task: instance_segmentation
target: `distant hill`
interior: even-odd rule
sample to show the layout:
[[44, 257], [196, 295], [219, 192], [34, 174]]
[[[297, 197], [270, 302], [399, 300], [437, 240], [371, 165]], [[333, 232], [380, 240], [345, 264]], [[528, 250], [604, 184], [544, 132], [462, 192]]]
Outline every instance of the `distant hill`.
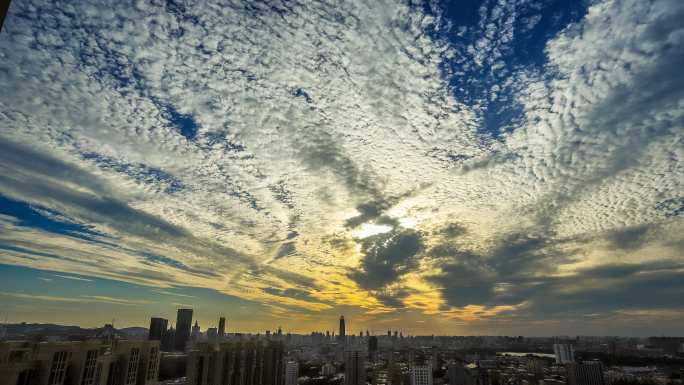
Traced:
[[[44, 340], [51, 338], [74, 340], [84, 339], [96, 337], [102, 334], [105, 328], [83, 328], [78, 326], [66, 325], [31, 323], [19, 323], [17, 324], [7, 324], [3, 325], [6, 331], [6, 339], [21, 340], [19, 339], [38, 340]], [[128, 327], [120, 329], [112, 329], [115, 335], [122, 338], [136, 339], [145, 338], [148, 333], [148, 329], [143, 327]]]
[[117, 331], [122, 333], [128, 336], [147, 337], [148, 333], [149, 332], [147, 328], [141, 327], [126, 327], [128, 328], [117, 329]]

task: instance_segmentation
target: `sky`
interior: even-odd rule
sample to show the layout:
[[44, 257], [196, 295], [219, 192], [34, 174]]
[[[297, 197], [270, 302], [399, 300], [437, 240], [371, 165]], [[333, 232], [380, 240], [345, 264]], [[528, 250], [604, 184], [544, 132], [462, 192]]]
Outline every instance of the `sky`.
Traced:
[[405, 334], [478, 335], [681, 335], [684, 318], [684, 39], [684, 2], [677, 0], [570, 1], [562, 0], [407, 1], [88, 1], [68, 2], [14, 0], [0, 35], [0, 317], [11, 322], [51, 322], [95, 327], [114, 320], [117, 326], [146, 326], [151, 315], [174, 319], [177, 307], [192, 307], [202, 328], [216, 325], [221, 314], [228, 318], [228, 331], [258, 332], [277, 328], [298, 333], [335, 329], [339, 315], [345, 315], [349, 332], [399, 330]]

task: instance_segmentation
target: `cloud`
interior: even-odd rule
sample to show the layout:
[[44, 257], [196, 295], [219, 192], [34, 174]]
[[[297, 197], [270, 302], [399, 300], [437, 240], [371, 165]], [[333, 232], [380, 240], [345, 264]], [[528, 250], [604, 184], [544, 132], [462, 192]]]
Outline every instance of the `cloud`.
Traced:
[[418, 266], [418, 255], [424, 248], [422, 237], [418, 232], [408, 229], [398, 228], [390, 232], [376, 235], [363, 239], [361, 246], [361, 251], [363, 258], [358, 269], [348, 275], [361, 287], [376, 293], [377, 298], [389, 306], [397, 306], [401, 303], [395, 297], [403, 297], [408, 292], [404, 289], [389, 289], [388, 286], [397, 284], [403, 276], [415, 270]]
[[72, 280], [89, 282], [93, 282], [93, 280], [80, 277], [72, 276], [67, 275], [53, 274], [53, 276], [65, 279]]
[[155, 293], [159, 293], [160, 294], [174, 296], [188, 298], [198, 298], [195, 296], [185, 294], [172, 292], [168, 291], [158, 290], [154, 290]]
[[149, 304], [149, 301], [141, 300], [135, 300], [120, 298], [105, 296], [88, 296], [84, 295], [76, 297], [68, 297], [44, 295], [40, 295], [24, 293], [6, 292], [0, 292], [0, 296], [30, 300], [53, 302], [95, 303], [105, 303], [113, 305], [132, 306], [138, 306], [146, 304]]

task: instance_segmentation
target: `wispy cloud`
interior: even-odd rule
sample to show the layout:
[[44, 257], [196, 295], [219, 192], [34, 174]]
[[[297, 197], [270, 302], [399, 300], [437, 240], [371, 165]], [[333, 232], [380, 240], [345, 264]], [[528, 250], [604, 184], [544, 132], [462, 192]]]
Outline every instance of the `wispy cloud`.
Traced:
[[70, 280], [82, 281], [89, 282], [94, 282], [92, 281], [94, 280], [85, 278], [74, 276], [66, 275], [54, 274], [55, 277], [57, 277]]
[[196, 298], [198, 297], [190, 295], [179, 293], [172, 292], [168, 291], [156, 290], [153, 292], [165, 295], [188, 298]]
[[0, 292], [0, 295], [8, 297], [15, 298], [37, 301], [56, 302], [63, 302], [86, 303], [90, 302], [105, 303], [114, 305], [137, 306], [150, 303], [149, 301], [141, 300], [135, 300], [120, 298], [105, 296], [92, 296], [84, 295], [73, 297], [43, 295], [23, 293], [9, 292]]

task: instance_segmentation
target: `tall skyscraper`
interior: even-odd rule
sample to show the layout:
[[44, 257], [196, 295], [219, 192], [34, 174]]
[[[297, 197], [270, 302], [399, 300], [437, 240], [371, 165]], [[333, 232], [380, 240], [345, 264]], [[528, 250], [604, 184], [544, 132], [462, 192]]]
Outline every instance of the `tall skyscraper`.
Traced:
[[346, 338], [345, 329], [345, 321], [344, 316], [340, 316], [339, 325], [339, 333], [338, 337], [340, 341], [340, 342], [344, 343]]
[[553, 347], [555, 355], [555, 359], [557, 364], [565, 364], [574, 362], [574, 349], [572, 345], [568, 344], [563, 344], [555, 343]]
[[187, 343], [190, 337], [191, 329], [192, 325], [193, 309], [178, 309], [177, 316], [175, 336], [174, 345], [176, 351], [184, 351]]
[[432, 369], [431, 362], [427, 361], [420, 365], [413, 365], [411, 368], [411, 385], [433, 385]]
[[378, 349], [378, 340], [376, 336], [370, 336], [368, 339], [368, 352], [369, 360], [371, 361], [375, 361], [376, 356]]
[[345, 380], [344, 385], [365, 385], [366, 383], [365, 361], [363, 353], [358, 350], [347, 350], [345, 353]]
[[432, 374], [433, 367], [428, 355], [421, 353], [415, 354], [412, 350], [409, 355], [409, 361], [411, 385], [433, 385], [433, 372]]
[[220, 317], [219, 321], [218, 332], [218, 337], [221, 338], [225, 337], [225, 329], [226, 321], [225, 317]]
[[472, 376], [468, 372], [466, 368], [463, 364], [455, 363], [450, 363], [447, 370], [448, 384], [451, 385], [470, 385], [473, 383]]
[[170, 352], [175, 350], [175, 330], [173, 326], [169, 327], [166, 332], [163, 336], [161, 342], [161, 350], [165, 352]]
[[154, 340], [161, 341], [167, 330], [168, 323], [167, 319], [156, 317], [151, 318], [149, 332], [148, 336], [148, 340]]
[[298, 371], [299, 367], [298, 362], [294, 361], [289, 361], [286, 363], [285, 380], [285, 385], [297, 385], [298, 383]]
[[585, 361], [581, 363], [572, 363], [566, 364], [566, 373], [568, 385], [605, 385], [602, 366], [601, 362], [595, 361]]

